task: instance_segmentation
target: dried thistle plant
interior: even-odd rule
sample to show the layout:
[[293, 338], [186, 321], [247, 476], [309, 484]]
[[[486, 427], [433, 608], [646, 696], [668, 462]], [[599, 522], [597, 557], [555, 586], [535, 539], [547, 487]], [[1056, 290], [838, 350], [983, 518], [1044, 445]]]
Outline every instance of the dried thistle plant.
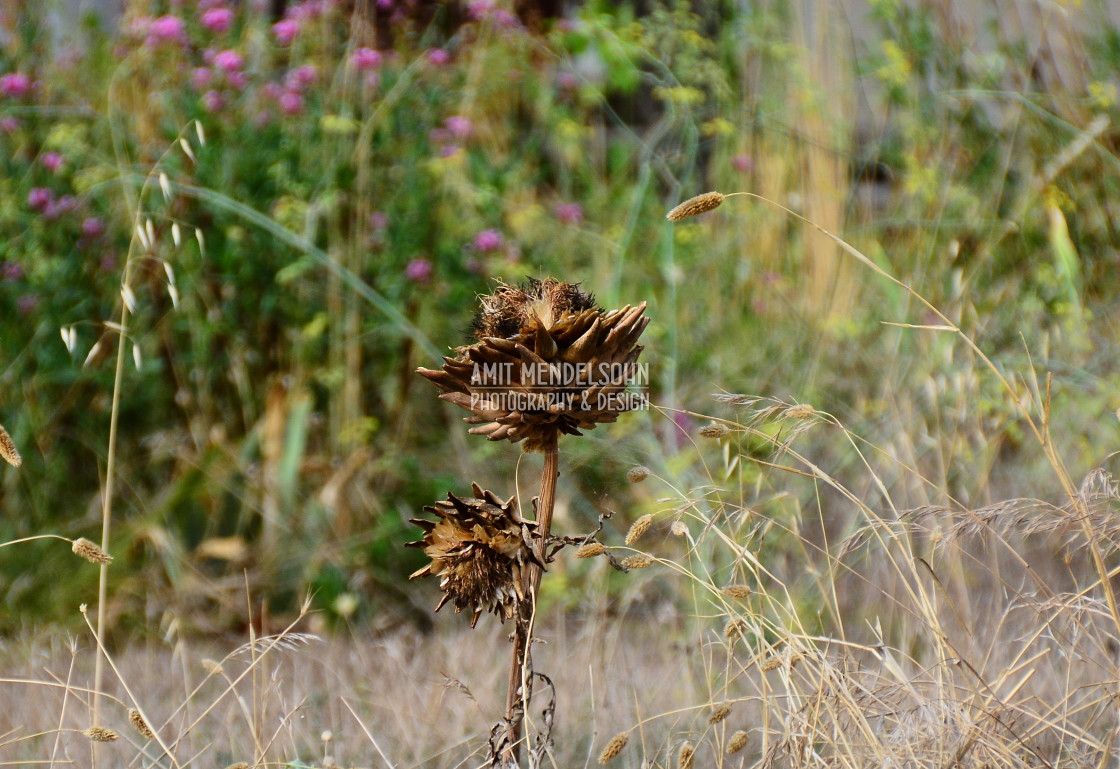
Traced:
[[4, 427], [0, 424], [0, 456], [10, 464], [15, 467], [20, 467], [22, 463], [22, 458], [15, 445], [10, 435]]
[[620, 732], [613, 737], [602, 750], [597, 759], [599, 764], [606, 764], [615, 758], [624, 749], [627, 744], [629, 736], [627, 732]]

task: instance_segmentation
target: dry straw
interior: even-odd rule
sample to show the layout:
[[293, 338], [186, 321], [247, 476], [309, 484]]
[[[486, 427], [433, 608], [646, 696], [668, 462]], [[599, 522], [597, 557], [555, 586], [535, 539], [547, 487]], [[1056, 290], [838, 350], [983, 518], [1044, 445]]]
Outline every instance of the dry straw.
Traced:
[[732, 711], [732, 703], [728, 702], [723, 702], [714, 705], [709, 716], [709, 724], [715, 724], [720, 723], [728, 717]]
[[634, 484], [639, 483], [647, 479], [651, 473], [647, 467], [641, 466], [636, 466], [627, 471], [627, 479], [629, 482]]
[[138, 709], [129, 709], [128, 714], [128, 719], [132, 726], [144, 737], [148, 739], [155, 739], [155, 735]]
[[110, 729], [99, 726], [92, 726], [81, 732], [90, 740], [96, 742], [107, 742], [116, 741], [119, 737], [117, 733]]
[[589, 542], [578, 548], [575, 553], [575, 558], [591, 558], [601, 555], [607, 551], [607, 548], [602, 544], [598, 542]]
[[700, 428], [699, 433], [702, 437], [717, 439], [722, 438], [730, 433], [730, 429], [724, 425], [719, 423], [712, 423]]
[[624, 568], [631, 569], [644, 569], [649, 567], [655, 562], [654, 558], [644, 553], [639, 553], [621, 560], [621, 564]]
[[747, 745], [749, 740], [749, 736], [747, 732], [739, 730], [732, 735], [729, 741], [725, 752], [729, 755], [736, 753]]
[[672, 222], [678, 222], [684, 219], [704, 213], [717, 207], [722, 203], [726, 196], [719, 192], [711, 191], [688, 199], [675, 207], [667, 213], [666, 218]]
[[22, 459], [11, 437], [4, 427], [0, 424], [0, 456], [10, 464], [15, 467], [19, 467], [22, 463]]
[[649, 529], [653, 520], [652, 514], [645, 514], [637, 519], [630, 528], [625, 538], [625, 545], [631, 545], [643, 536]]
[[677, 757], [677, 765], [678, 769], [692, 769], [694, 760], [694, 745], [690, 742], [686, 741], [680, 746]]
[[598, 763], [605, 764], [609, 762], [617, 756], [624, 748], [628, 741], [628, 732], [620, 732], [611, 739], [603, 749], [598, 757]]
[[85, 538], [78, 538], [72, 542], [72, 551], [77, 555], [92, 563], [99, 564], [108, 564], [112, 562], [113, 558], [109, 555], [100, 547], [91, 541]]

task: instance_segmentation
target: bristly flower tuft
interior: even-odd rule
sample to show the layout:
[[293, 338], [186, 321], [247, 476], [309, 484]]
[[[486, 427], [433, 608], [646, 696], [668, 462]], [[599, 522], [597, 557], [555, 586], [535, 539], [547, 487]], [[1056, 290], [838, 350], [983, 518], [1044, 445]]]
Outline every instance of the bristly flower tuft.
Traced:
[[666, 217], [670, 222], [675, 222], [707, 212], [719, 206], [726, 197], [722, 193], [711, 191], [691, 198], [681, 203], [668, 212]]

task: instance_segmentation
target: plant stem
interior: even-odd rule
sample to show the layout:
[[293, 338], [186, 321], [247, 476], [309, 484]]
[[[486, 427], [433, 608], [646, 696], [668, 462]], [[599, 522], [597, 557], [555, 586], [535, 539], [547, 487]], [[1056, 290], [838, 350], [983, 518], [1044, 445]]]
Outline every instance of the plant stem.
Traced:
[[[533, 562], [524, 572], [522, 579], [522, 594], [526, 597], [519, 604], [514, 635], [514, 646], [508, 682], [506, 720], [508, 724], [507, 743], [502, 759], [502, 767], [519, 767], [522, 726], [528, 703], [532, 672], [531, 657], [531, 629], [543, 567]], [[545, 564], [546, 546], [551, 527], [559, 467], [558, 434], [553, 434], [546, 447], [539, 495], [536, 508], [537, 536], [534, 546], [539, 564]]]

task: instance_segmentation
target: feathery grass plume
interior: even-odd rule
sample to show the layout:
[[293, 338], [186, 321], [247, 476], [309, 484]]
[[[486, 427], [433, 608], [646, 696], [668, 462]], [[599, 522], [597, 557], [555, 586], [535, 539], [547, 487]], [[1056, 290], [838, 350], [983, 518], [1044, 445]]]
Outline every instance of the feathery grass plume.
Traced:
[[690, 742], [686, 741], [679, 748], [677, 756], [677, 769], [692, 769], [694, 760], [694, 745]]
[[9, 434], [4, 427], [0, 424], [0, 456], [13, 466], [18, 468], [22, 463], [22, 458]]
[[139, 710], [133, 708], [128, 710], [128, 719], [131, 725], [144, 737], [148, 739], [155, 739], [155, 735], [143, 717]]
[[704, 437], [716, 439], [724, 437], [730, 433], [730, 429], [726, 426], [720, 423], [713, 422], [700, 428], [698, 433]]
[[112, 562], [113, 557], [109, 555], [99, 546], [93, 542], [85, 538], [78, 538], [72, 542], [72, 552], [77, 555], [92, 563], [99, 564], [108, 564]]
[[725, 197], [722, 193], [711, 191], [691, 198], [679, 204], [666, 214], [666, 218], [672, 222], [678, 222], [684, 219], [704, 213], [718, 207], [723, 201]]
[[725, 753], [729, 755], [736, 753], [747, 745], [749, 740], [749, 735], [746, 731], [738, 730], [729, 739]]
[[653, 514], [645, 514], [637, 519], [630, 528], [625, 538], [625, 544], [630, 545], [642, 537], [649, 529], [653, 520]]
[[591, 558], [601, 555], [608, 550], [602, 543], [596, 542], [589, 542], [578, 548], [575, 552], [575, 558]]
[[748, 586], [737, 584], [732, 584], [724, 587], [721, 592], [725, 595], [732, 598], [748, 598], [753, 592]]
[[760, 664], [759, 669], [763, 672], [770, 672], [782, 666], [784, 660], [779, 656], [771, 656]]
[[454, 357], [446, 357], [442, 370], [417, 369], [418, 373], [444, 391], [439, 397], [472, 413], [464, 420], [473, 426], [468, 432], [494, 440], [523, 441], [524, 452], [546, 452], [554, 443], [558, 434], [579, 435], [598, 424], [616, 421], [620, 413], [640, 407], [641, 398], [622, 398], [639, 373], [637, 360], [643, 348], [635, 343], [649, 323], [645, 303], [606, 311], [595, 306], [593, 297], [572, 284], [549, 278], [516, 286], [500, 283], [492, 295], [481, 297], [481, 310], [474, 323], [477, 342], [456, 348]]
[[722, 702], [717, 704], [713, 705], [709, 716], [709, 724], [716, 724], [726, 719], [732, 711], [733, 705], [729, 702]]
[[495, 612], [503, 622], [514, 617], [517, 601], [523, 598], [521, 584], [522, 567], [532, 562], [542, 567], [532, 549], [532, 540], [537, 524], [522, 518], [517, 509], [516, 497], [503, 501], [492, 492], [472, 483], [474, 498], [460, 498], [449, 492], [448, 499], [423, 509], [438, 516], [439, 520], [411, 519], [426, 532], [423, 538], [405, 546], [422, 548], [432, 562], [412, 574], [410, 578], [432, 575], [440, 578], [440, 588], [444, 594], [436, 608], [436, 612], [449, 601], [454, 601], [457, 612], [469, 607], [473, 612], [472, 628], [484, 610]]
[[91, 726], [83, 731], [82, 734], [92, 741], [97, 742], [109, 742], [119, 740], [119, 735], [112, 730], [104, 727], [96, 726]]
[[806, 404], [796, 404], [785, 410], [785, 416], [789, 418], [801, 420], [810, 418], [816, 414], [816, 410], [813, 406]]
[[655, 562], [655, 559], [644, 553], [639, 553], [621, 560], [620, 563], [624, 568], [631, 569], [642, 569], [647, 568]]
[[682, 521], [673, 521], [670, 528], [670, 532], [673, 536], [682, 537], [686, 536], [688, 533], [687, 525]]
[[599, 754], [598, 759], [598, 764], [606, 764], [616, 757], [624, 748], [628, 741], [628, 732], [620, 732], [611, 739]]
[[636, 466], [627, 471], [627, 479], [630, 483], [635, 484], [639, 483], [647, 479], [651, 473], [647, 467], [643, 466]]

